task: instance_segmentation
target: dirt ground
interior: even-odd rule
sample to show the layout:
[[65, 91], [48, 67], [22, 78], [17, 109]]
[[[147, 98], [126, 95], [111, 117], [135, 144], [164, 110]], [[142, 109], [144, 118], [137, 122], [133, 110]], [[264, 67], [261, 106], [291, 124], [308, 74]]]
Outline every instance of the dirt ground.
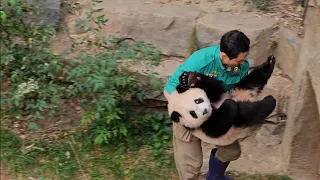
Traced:
[[30, 120], [26, 120], [20, 117], [14, 117], [17, 118], [13, 121], [5, 117], [3, 121], [3, 126], [9, 129], [16, 134], [23, 140], [37, 141], [42, 140], [49, 142], [53, 142], [64, 139], [64, 137], [71, 133], [75, 132], [80, 123], [80, 119], [82, 111], [78, 101], [74, 100], [62, 100], [59, 108], [57, 113], [58, 115], [53, 117], [48, 115], [45, 118], [35, 122], [38, 124], [38, 128], [36, 131], [32, 131], [28, 128], [28, 124], [35, 121]]

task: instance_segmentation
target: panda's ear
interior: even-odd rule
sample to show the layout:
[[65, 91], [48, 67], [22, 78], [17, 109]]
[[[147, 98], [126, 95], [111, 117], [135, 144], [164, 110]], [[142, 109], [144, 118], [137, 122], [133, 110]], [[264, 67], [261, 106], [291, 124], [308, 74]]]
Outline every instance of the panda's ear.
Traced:
[[179, 118], [181, 117], [180, 113], [179, 113], [175, 111], [174, 110], [171, 114], [171, 120], [177, 123], [179, 122]]

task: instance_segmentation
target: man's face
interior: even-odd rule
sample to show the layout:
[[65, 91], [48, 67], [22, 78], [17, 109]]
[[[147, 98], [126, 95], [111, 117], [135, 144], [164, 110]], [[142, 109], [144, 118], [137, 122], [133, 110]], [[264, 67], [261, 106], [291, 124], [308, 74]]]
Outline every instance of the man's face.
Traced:
[[240, 64], [243, 64], [244, 62], [244, 60], [248, 55], [250, 53], [246, 52], [242, 52], [238, 54], [237, 58], [232, 59], [230, 60], [228, 56], [224, 53], [222, 51], [221, 55], [222, 63], [230, 67], [236, 67]]

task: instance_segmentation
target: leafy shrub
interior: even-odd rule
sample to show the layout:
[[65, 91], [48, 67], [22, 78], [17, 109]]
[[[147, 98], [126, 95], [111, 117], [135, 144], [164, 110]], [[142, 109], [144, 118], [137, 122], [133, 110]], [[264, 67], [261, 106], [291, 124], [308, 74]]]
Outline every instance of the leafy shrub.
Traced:
[[[81, 61], [83, 63], [74, 68], [71, 69], [66, 79], [74, 83], [68, 87], [67, 92], [69, 97], [80, 97], [82, 106], [87, 110], [82, 118], [82, 123], [88, 125], [94, 125], [94, 132], [96, 135], [95, 141], [97, 144], [108, 143], [112, 140], [120, 140], [126, 137], [131, 137], [137, 131], [141, 133], [147, 129], [143, 129], [145, 125], [151, 123], [150, 121], [154, 118], [158, 120], [163, 119], [163, 116], [160, 117], [156, 116], [150, 117], [144, 122], [143, 118], [145, 111], [138, 107], [142, 106], [138, 102], [143, 100], [142, 97], [147, 89], [143, 86], [143, 82], [135, 77], [124, 69], [119, 67], [117, 60], [131, 58], [140, 59], [140, 60], [148, 57], [153, 61], [153, 57], [157, 57], [157, 51], [153, 52], [149, 51], [142, 51], [146, 45], [144, 43], [138, 42], [131, 48], [127, 48], [127, 43], [122, 43], [117, 51], [115, 52], [111, 49], [106, 49], [103, 53], [95, 55], [84, 55]], [[152, 56], [147, 56], [148, 53]], [[153, 84], [156, 88], [158, 86]]]
[[37, 23], [27, 20], [27, 15], [41, 12], [38, 7], [34, 8], [30, 7], [25, 1], [19, 0], [6, 0], [0, 5], [1, 23], [1, 83], [7, 82], [9, 85], [5, 90], [1, 92], [1, 105], [5, 104], [11, 112], [18, 112], [19, 114], [26, 115], [30, 118], [36, 119], [43, 118], [44, 109], [53, 113], [61, 96], [59, 93], [59, 87], [57, 87], [56, 82], [63, 69], [62, 63], [58, 56], [53, 53], [49, 46], [49, 43], [55, 33], [55, 29], [51, 26], [41, 22]]
[[258, 9], [263, 10], [268, 10], [269, 4], [269, 0], [252, 0], [252, 2]]
[[[148, 77], [148, 81], [142, 81], [121, 66], [121, 62], [129, 60], [138, 62], [145, 61], [150, 69], [159, 64], [161, 53], [152, 45], [141, 42], [129, 43], [118, 38], [111, 38], [101, 37], [94, 39], [75, 38], [73, 46], [75, 51], [81, 49], [83, 53], [76, 52], [79, 56], [63, 56], [57, 55], [51, 50], [49, 45], [55, 34], [55, 30], [47, 25], [26, 20], [28, 14], [37, 10], [29, 6], [22, 0], [6, 0], [0, 8], [0, 14], [2, 23], [1, 34], [1, 45], [5, 46], [1, 54], [1, 84], [7, 84], [2, 94], [1, 104], [7, 111], [24, 116], [28, 119], [42, 119], [47, 112], [55, 113], [61, 98], [77, 98], [81, 100], [81, 105], [84, 110], [81, 120], [82, 124], [86, 125], [96, 144], [111, 143], [133, 148], [145, 143], [154, 146], [154, 155], [159, 156], [164, 153], [165, 149], [169, 146], [167, 142], [171, 140], [170, 122], [163, 113], [150, 111], [140, 105], [144, 95], [150, 89], [159, 89], [162, 83], [152, 72]], [[77, 23], [84, 33], [95, 34], [109, 21], [102, 15], [97, 15], [102, 9], [91, 9], [87, 13], [87, 17]], [[99, 49], [101, 53], [89, 54], [90, 49]]]

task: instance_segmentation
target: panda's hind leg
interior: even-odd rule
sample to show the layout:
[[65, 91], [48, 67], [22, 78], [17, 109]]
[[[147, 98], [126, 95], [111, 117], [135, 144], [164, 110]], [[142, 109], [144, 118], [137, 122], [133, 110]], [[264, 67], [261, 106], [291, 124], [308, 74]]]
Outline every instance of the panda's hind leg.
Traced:
[[226, 99], [222, 104], [219, 109], [215, 110], [212, 114], [210, 118], [201, 125], [202, 130], [204, 131], [206, 135], [210, 137], [217, 138], [227, 133], [228, 131], [233, 125], [238, 114], [238, 103], [231, 99]]
[[269, 79], [273, 72], [276, 61], [275, 62], [275, 57], [272, 55], [270, 55], [264, 63], [254, 69], [251, 73], [262, 75], [264, 76], [264, 79]]
[[238, 102], [238, 111], [239, 115], [236, 120], [235, 122], [235, 126], [240, 127], [246, 127], [251, 126], [256, 124], [260, 124], [272, 113], [276, 106], [276, 100], [270, 95], [268, 96], [267, 96], [262, 100], [254, 102]]
[[267, 83], [273, 72], [276, 61], [274, 56], [272, 55], [270, 55], [265, 62], [257, 67], [253, 70], [239, 82], [237, 83], [235, 87], [237, 88], [246, 89], [253, 89], [258, 88], [256, 89], [262, 90]]

